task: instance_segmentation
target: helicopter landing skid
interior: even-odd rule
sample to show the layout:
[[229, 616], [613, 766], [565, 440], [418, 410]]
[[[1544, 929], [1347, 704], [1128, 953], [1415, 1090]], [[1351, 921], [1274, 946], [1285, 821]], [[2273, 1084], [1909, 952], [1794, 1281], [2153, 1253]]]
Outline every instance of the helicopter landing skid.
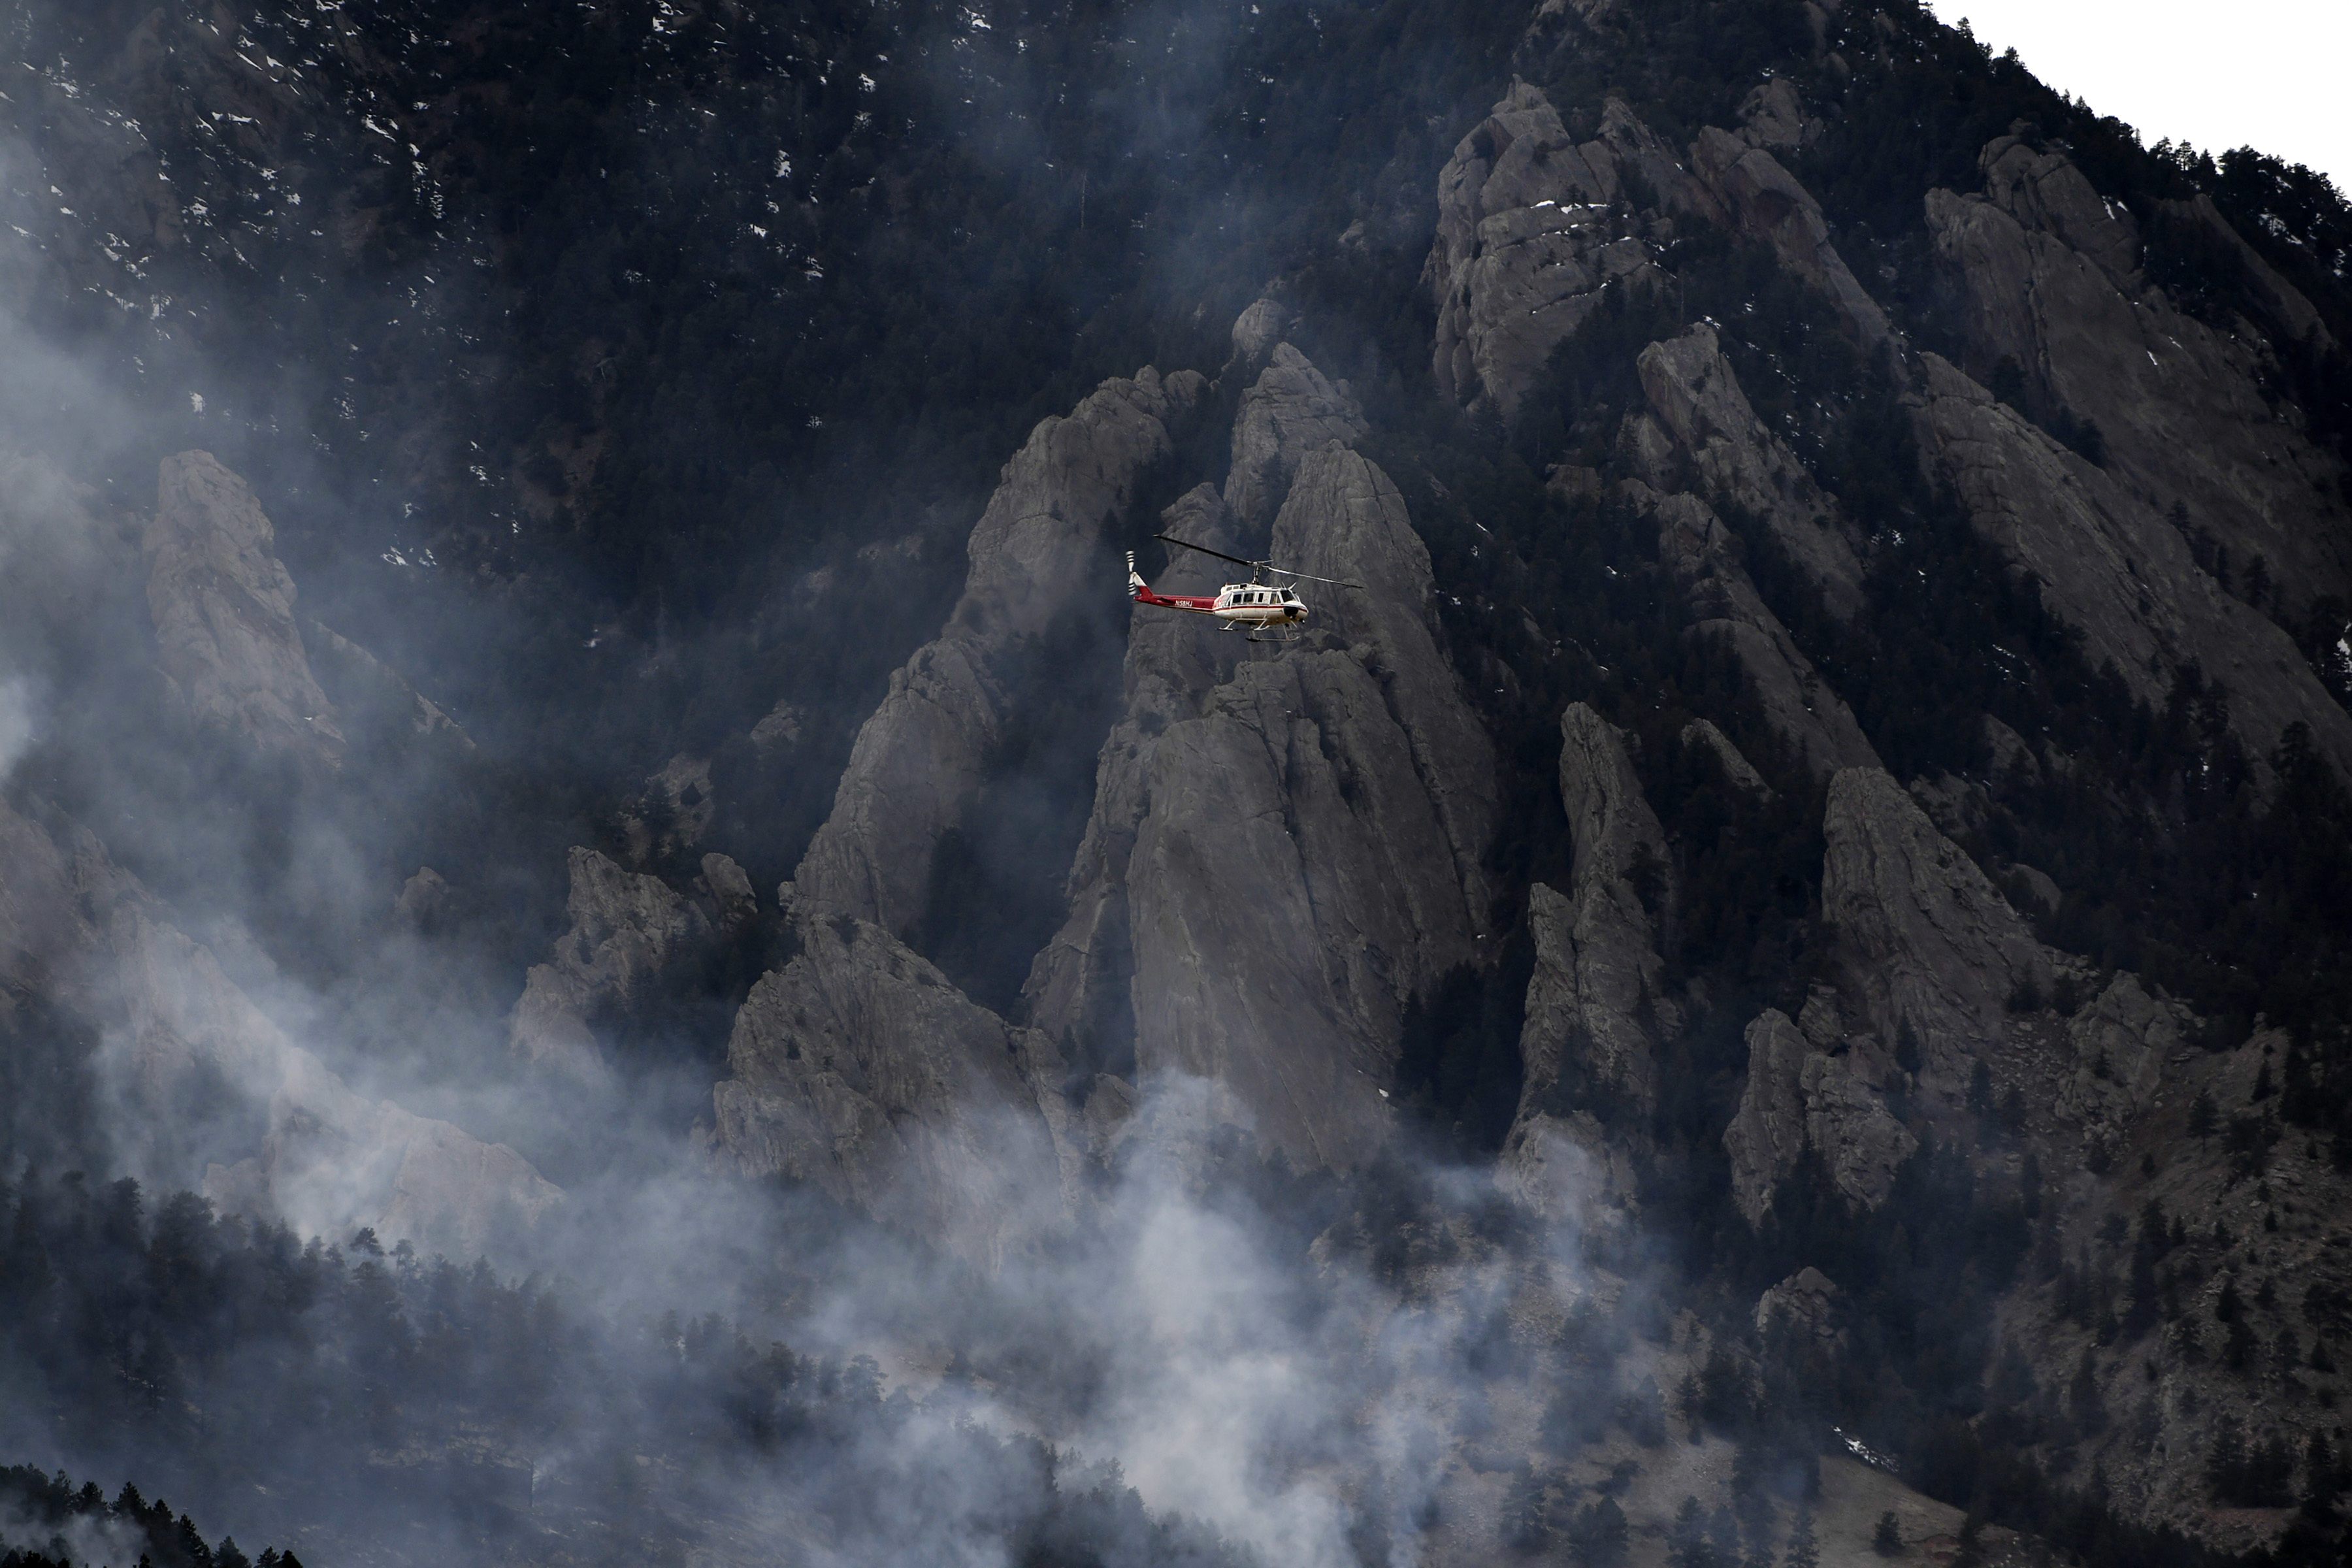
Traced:
[[1300, 626], [1283, 627], [1254, 627], [1247, 631], [1245, 639], [1253, 643], [1284, 645], [1297, 643], [1305, 634], [1305, 628]]

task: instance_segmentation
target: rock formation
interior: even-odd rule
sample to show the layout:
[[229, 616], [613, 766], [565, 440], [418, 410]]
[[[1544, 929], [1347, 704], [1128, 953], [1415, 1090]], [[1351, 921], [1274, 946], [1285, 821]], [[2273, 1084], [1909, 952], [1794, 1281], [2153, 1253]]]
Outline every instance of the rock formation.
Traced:
[[[1231, 464], [1223, 492], [1224, 502], [1244, 527], [1244, 539], [1254, 542], [1273, 521], [1304, 456], [1335, 442], [1347, 446], [1360, 438], [1368, 429], [1356, 401], [1331, 383], [1293, 346], [1282, 342], [1268, 351], [1265, 366], [1243, 396], [1233, 434]], [[1236, 355], [1241, 354], [1248, 314], [1235, 328]]]
[[1650, 344], [1636, 364], [1650, 405], [1688, 460], [1701, 485], [1718, 508], [1730, 507], [1759, 521], [1817, 588], [1832, 614], [1850, 618], [1864, 600], [1862, 568], [1836, 506], [1786, 447], [1755, 415], [1712, 329], [1701, 322], [1676, 339]]
[[[1256, 474], [1289, 479], [1271, 531], [1271, 553], [1300, 570], [1368, 584], [1317, 594], [1311, 639], [1276, 658], [1228, 662], [1213, 632], [1161, 617], [1139, 619], [1127, 662], [1129, 710], [1101, 754], [1095, 810], [1071, 879], [1072, 917], [1034, 967], [1027, 993], [1034, 1021], [1079, 1051], [1092, 1030], [1132, 1028], [1135, 1069], [1212, 1079], [1229, 1116], [1250, 1122], [1262, 1141], [1304, 1164], [1346, 1167], [1363, 1159], [1385, 1133], [1383, 1106], [1405, 1004], [1454, 965], [1475, 961], [1486, 916], [1483, 858], [1495, 812], [1485, 739], [1435, 644], [1428, 558], [1388, 477], [1316, 423], [1321, 378], [1295, 349], [1281, 345], [1236, 418], [1235, 476], [1254, 453]], [[1207, 538], [1232, 537], [1247, 521], [1199, 490], [1171, 511]], [[1259, 490], [1228, 482], [1233, 499], [1250, 505]], [[1308, 417], [1281, 417], [1285, 402]]]
[[1818, 202], [1762, 145], [1751, 145], [1717, 128], [1702, 129], [1692, 149], [1692, 168], [1730, 215], [1737, 232], [1768, 246], [1787, 269], [1819, 289], [1836, 307], [1856, 341], [1874, 351], [1886, 342], [1891, 331], [1884, 312], [1855, 279], [1832, 243]]
[[1879, 759], [1842, 698], [1824, 682], [1756, 589], [1740, 561], [1737, 540], [1707, 504], [1686, 492], [1663, 496], [1638, 481], [1627, 481], [1627, 498], [1654, 519], [1659, 528], [1659, 558], [1682, 587], [1691, 605], [1694, 635], [1723, 637], [1752, 679], [1766, 718], [1815, 772], [1825, 773], [1842, 766], [1876, 766]]
[[2137, 501], [2108, 473], [2065, 448], [1937, 355], [1922, 354], [1925, 387], [1917, 417], [1924, 449], [1945, 466], [1979, 531], [2014, 564], [2038, 580], [2050, 610], [2084, 632], [2086, 656], [2095, 664], [2112, 664], [2138, 700], [2161, 710], [2179, 672], [2192, 662], [2230, 693], [2230, 723], [2259, 769], [2291, 722], [2308, 725], [2319, 752], [2352, 777], [2352, 719], [2327, 695], [2289, 637], [2263, 616], [2226, 593], [2195, 564], [2188, 541], [2159, 514]]
[[937, 969], [874, 923], [802, 897], [789, 882], [778, 890], [779, 903], [798, 938], [799, 953], [757, 984], [738, 1016], [727, 1054], [731, 1076], [716, 1086], [717, 1139], [728, 1160], [745, 1173], [798, 1179], [986, 1267], [1001, 1261], [1008, 1249], [1037, 1241], [1064, 1221], [1066, 1197], [1056, 1137], [1067, 1120], [1059, 1093], [1062, 1062], [1042, 1033], [1012, 1026], [964, 996]]
[[1572, 881], [1565, 896], [1538, 882], [1530, 889], [1528, 921], [1535, 946], [1535, 969], [1528, 990], [1521, 1050], [1526, 1073], [1520, 1118], [1589, 1107], [1597, 1100], [1640, 1117], [1650, 1110], [1656, 1098], [1654, 1023], [1662, 1003], [1654, 906], [1662, 913], [1671, 896], [1669, 858], [1662, 829], [1643, 794], [1621, 733], [1580, 701], [1563, 714], [1559, 786], [1574, 849]]
[[904, 932], [924, 907], [932, 855], [982, 783], [1011, 699], [999, 683], [1000, 668], [1083, 602], [1107, 567], [1105, 530], [1128, 506], [1145, 474], [1172, 453], [1169, 425], [1190, 411], [1205, 384], [1190, 371], [1165, 377], [1148, 368], [1132, 380], [1109, 381], [1066, 416], [1044, 420], [1011, 462], [971, 537], [966, 589], [943, 631], [892, 678], [888, 695], [859, 733], [829, 818], [811, 844], [795, 879], [803, 896]]
[[[1720, 218], [1719, 208], [1622, 102], [1609, 101], [1597, 139], [1577, 145], [1539, 89], [1517, 81], [1487, 118], [1462, 140], [1440, 177], [1438, 235], [1423, 276], [1439, 307], [1433, 365], [1440, 390], [1458, 403], [1489, 405], [1507, 419], [1534, 384], [1551, 350], [1589, 318], [1609, 288], [1637, 285], [1660, 276], [1651, 253], [1678, 214]], [[1625, 203], [1627, 174], [1660, 201], [1664, 211], [1636, 214]]]
[[[710, 938], [712, 925], [702, 910], [656, 877], [630, 871], [596, 850], [575, 846], [570, 852], [569, 931], [556, 942], [550, 962], [532, 965], [509, 1021], [509, 1047], [519, 1058], [590, 1081], [601, 1081], [604, 1063], [590, 1025], [601, 1008], [623, 1003], [682, 952]], [[705, 858], [706, 876], [725, 905], [740, 912], [750, 893], [749, 881], [730, 859], [715, 855]]]
[[1877, 1037], [1891, 1043], [1906, 1028], [1920, 1041], [1925, 1077], [1953, 1095], [1966, 1085], [1972, 1064], [2001, 1038], [2011, 995], [2042, 994], [2054, 978], [2053, 959], [1967, 854], [1937, 830], [1914, 799], [1881, 769], [1842, 769], [1831, 782], [1824, 822], [1823, 918], [1835, 925], [1847, 954], [1844, 994], [1859, 999]]
[[418, 692], [404, 677], [365, 649], [316, 621], [303, 616], [299, 621], [300, 639], [321, 687], [347, 720], [380, 715], [410, 736], [440, 740], [465, 751], [475, 750], [472, 739], [442, 709]]
[[1782, 1013], [1769, 1008], [1750, 1025], [1745, 1036], [1749, 1053], [1747, 1081], [1736, 1113], [1723, 1138], [1731, 1161], [1733, 1198], [1751, 1225], [1762, 1226], [1779, 1185], [1795, 1172], [1809, 1152], [1820, 1159], [1836, 1191], [1855, 1208], [1875, 1208], [1885, 1201], [1899, 1166], [1917, 1149], [1917, 1140], [1889, 1110], [1865, 1067], [1853, 1053], [1836, 1054], [1822, 1049]]
[[[2224, 543], [2242, 578], [2258, 559], [2287, 617], [2321, 594], [2352, 596], [2352, 538], [2335, 494], [2342, 459], [2313, 444], [2294, 410], [2263, 393], [2278, 351], [2322, 326], [2307, 300], [2263, 263], [2242, 261], [2271, 321], [2227, 332], [2183, 312], [2142, 273], [2138, 222], [2119, 204], [2102, 197], [2069, 157], [2013, 134], [1991, 141], [1981, 153], [1982, 195], [1936, 190], [1926, 196], [1929, 230], [1961, 297], [1973, 372], [1981, 382], [2006, 358], [2022, 373], [2023, 401], [2039, 412], [2091, 421], [2100, 433], [2105, 469], [2135, 509], [2160, 521], [2178, 504], [2189, 523]], [[2203, 208], [2174, 208], [2170, 216], [2241, 252], [2244, 245], [2207, 201]], [[2170, 602], [2168, 583], [2151, 587], [2159, 603]]]
[[161, 462], [158, 509], [143, 542], [160, 666], [200, 722], [218, 724], [269, 751], [287, 752], [320, 766], [339, 766], [346, 746], [336, 715], [310, 670], [294, 614], [295, 586], [273, 552], [273, 528], [249, 487], [208, 453], [192, 450]]

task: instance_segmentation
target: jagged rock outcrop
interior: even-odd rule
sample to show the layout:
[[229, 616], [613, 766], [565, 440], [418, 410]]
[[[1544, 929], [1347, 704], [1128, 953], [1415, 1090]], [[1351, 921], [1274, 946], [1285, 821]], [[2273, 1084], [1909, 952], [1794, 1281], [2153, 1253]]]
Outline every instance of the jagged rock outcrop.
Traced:
[[1691, 603], [1695, 633], [1724, 637], [1748, 673], [1769, 721], [1818, 773], [1844, 766], [1877, 766], [1878, 757], [1841, 697], [1825, 683], [1757, 591], [1740, 561], [1738, 542], [1707, 504], [1688, 493], [1662, 495], [1637, 481], [1627, 481], [1626, 497], [1654, 518], [1659, 528], [1659, 555]]
[[1357, 454], [1334, 447], [1306, 457], [1273, 532], [1276, 554], [1307, 571], [1376, 585], [1363, 596], [1332, 595], [1335, 634], [1268, 660], [1244, 662], [1203, 700], [1199, 716], [1169, 725], [1153, 750], [1147, 788], [1151, 808], [1138, 827], [1127, 873], [1138, 1068], [1211, 1078], [1231, 1093], [1266, 1142], [1304, 1163], [1345, 1169], [1369, 1154], [1386, 1129], [1379, 1097], [1390, 1079], [1404, 1004], [1454, 965], [1475, 961], [1485, 919], [1480, 858], [1492, 826], [1491, 747], [1465, 706], [1430, 633], [1428, 559], [1387, 476]]
[[1679, 1027], [1679, 1009], [1658, 992], [1660, 960], [1651, 905], [1670, 901], [1669, 868], [1663, 831], [1642, 791], [1620, 731], [1580, 701], [1563, 712], [1559, 784], [1574, 849], [1570, 889], [1565, 895], [1538, 881], [1530, 887], [1527, 919], [1534, 952], [1520, 1043], [1524, 1072], [1521, 1098], [1499, 1162], [1498, 1180], [1540, 1214], [1553, 1208], [1564, 1156], [1589, 1178], [1595, 1193], [1622, 1211], [1633, 1206], [1636, 1185], [1626, 1158], [1647, 1142], [1640, 1128], [1657, 1100], [1657, 1045]]
[[[1517, 80], [1488, 118], [1460, 142], [1440, 178], [1438, 234], [1424, 276], [1440, 308], [1433, 363], [1439, 388], [1459, 404], [1487, 403], [1507, 418], [1534, 384], [1550, 351], [1597, 310], [1605, 289], [1660, 275], [1651, 255], [1655, 226], [1623, 209], [1617, 153], [1604, 138], [1578, 147], [1541, 90]], [[1618, 139], [1633, 141], [1639, 122], [1612, 100]]]
[[1565, 896], [1538, 882], [1530, 888], [1528, 917], [1536, 965], [1528, 988], [1521, 1047], [1525, 1073], [1520, 1119], [1605, 1102], [1642, 1116], [1654, 1107], [1656, 1094], [1654, 1028], [1661, 1007], [1674, 1015], [1658, 993], [1659, 958], [1652, 907], [1670, 899], [1670, 863], [1662, 828], [1643, 793], [1621, 733], [1587, 705], [1577, 701], [1563, 713], [1559, 785], [1574, 850], [1570, 887]]
[[529, 1231], [562, 1196], [509, 1147], [482, 1142], [456, 1127], [356, 1093], [253, 1004], [206, 948], [183, 933], [137, 879], [112, 862], [95, 836], [55, 813], [26, 814], [0, 805], [0, 1014], [36, 989], [100, 1030], [101, 1066], [130, 1133], [121, 1145], [139, 1155], [138, 1173], [152, 1182], [204, 1188], [223, 1205], [285, 1220], [305, 1234], [337, 1236], [371, 1225], [387, 1241], [408, 1237], [424, 1249], [472, 1257]]
[[787, 882], [777, 898], [798, 939], [798, 954], [755, 984], [738, 1016], [729, 1047], [730, 1077], [715, 1088], [716, 1141], [729, 1161], [750, 1175], [779, 1173], [805, 1182], [984, 1267], [1047, 1235], [1066, 1220], [1065, 1173], [1056, 1137], [1068, 1118], [1058, 1092], [1063, 1062], [1040, 1031], [1014, 1026], [965, 997], [939, 970], [876, 924], [803, 896]]
[[[1243, 395], [1233, 434], [1231, 464], [1223, 492], [1224, 502], [1252, 540], [1271, 524], [1286, 497], [1304, 455], [1334, 443], [1350, 445], [1369, 430], [1356, 400], [1332, 383], [1294, 347], [1284, 342], [1272, 347], [1265, 368]], [[1236, 325], [1237, 350], [1242, 326]]]
[[1917, 803], [1882, 769], [1841, 770], [1831, 782], [1823, 825], [1826, 846], [1822, 887], [1822, 917], [1839, 931], [1846, 976], [1841, 993], [1860, 1002], [1880, 1040], [1893, 1043], [1906, 1026], [1919, 1039], [1925, 1080], [1955, 1096], [1966, 1086], [1972, 1065], [2000, 1040], [2011, 994], [2041, 994], [2058, 973], [2057, 956], [2045, 950], [1975, 863], [1934, 826]]
[[1704, 746], [1715, 756], [1726, 777], [1736, 787], [1769, 798], [1773, 793], [1748, 759], [1715, 724], [1706, 719], [1695, 719], [1686, 725], [1679, 737], [1685, 747]]
[[[1123, 667], [1125, 711], [1106, 738], [1097, 759], [1094, 804], [1066, 882], [1070, 909], [1063, 926], [1037, 956], [1023, 994], [1026, 1016], [1068, 1050], [1131, 1065], [1134, 1032], [1130, 990], [1133, 970], [1126, 879], [1138, 830], [1151, 805], [1152, 759], [1169, 725], [1197, 717], [1207, 695], [1230, 677], [1238, 656], [1235, 638], [1208, 634], [1188, 617], [1140, 609], [1135, 612]], [[1239, 552], [1241, 526], [1213, 487], [1203, 482], [1162, 511], [1161, 531], [1229, 552]], [[1217, 590], [1223, 564], [1198, 552], [1170, 549], [1165, 568], [1151, 579], [1163, 593], [1202, 595]]]
[[2327, 695], [2287, 635], [2256, 611], [2223, 592], [2195, 563], [2189, 543], [2161, 515], [2134, 500], [2109, 474], [2059, 444], [1938, 355], [1921, 354], [1925, 384], [1916, 418], [1924, 449], [1948, 471], [1977, 529], [2014, 564], [2038, 580], [2048, 608], [2084, 633], [2085, 656], [2095, 665], [2112, 663], [2137, 699], [2160, 710], [2180, 668], [2193, 662], [2229, 692], [2231, 725], [2260, 771], [2288, 724], [2305, 723], [2320, 753], [2352, 777], [2352, 719]]
[[1753, 1319], [1759, 1334], [1770, 1334], [1777, 1323], [1781, 1331], [1808, 1334], [1828, 1345], [1842, 1342], [1844, 1337], [1836, 1321], [1839, 1301], [1843, 1293], [1824, 1273], [1809, 1265], [1760, 1293]]
[[1000, 669], [1085, 601], [1104, 564], [1104, 530], [1130, 502], [1139, 481], [1174, 450], [1168, 426], [1191, 411], [1205, 384], [1191, 371], [1162, 377], [1149, 367], [1133, 379], [1108, 382], [1067, 416], [1043, 421], [1011, 462], [971, 537], [966, 589], [944, 630], [892, 677], [888, 695], [861, 730], [837, 790], [834, 811], [810, 845], [795, 879], [807, 897], [904, 932], [924, 908], [933, 854], [942, 835], [955, 826], [983, 779], [1011, 699], [999, 681]]
[[1836, 1191], [1856, 1208], [1874, 1208], [1885, 1202], [1899, 1167], [1917, 1148], [1917, 1139], [1891, 1113], [1874, 1081], [1878, 1065], [1850, 1052], [1833, 1054], [1812, 1043], [1800, 1026], [1776, 1009], [1766, 1009], [1745, 1033], [1750, 1059], [1742, 1098], [1723, 1141], [1732, 1162], [1733, 1200], [1752, 1226], [1762, 1226], [1780, 1184], [1794, 1173], [1809, 1151], [1819, 1157]]
[[[1487, 911], [1483, 855], [1494, 829], [1491, 748], [1435, 643], [1429, 559], [1388, 476], [1305, 419], [1277, 419], [1271, 395], [1237, 415], [1235, 473], [1245, 451], [1286, 442], [1286, 490], [1269, 535], [1272, 554], [1301, 570], [1368, 585], [1315, 593], [1309, 640], [1276, 657], [1241, 658], [1233, 640], [1187, 621], [1139, 614], [1126, 662], [1128, 709], [1098, 758], [1096, 805], [1070, 877], [1071, 916], [1034, 964], [1025, 994], [1032, 1021], [1080, 1055], [1131, 1058], [1141, 1074], [1178, 1073], [1211, 1080], [1218, 1116], [1250, 1122], [1265, 1142], [1306, 1164], [1347, 1166], [1364, 1157], [1386, 1131], [1383, 1106], [1405, 1002], [1453, 965], [1475, 960]], [[1245, 537], [1248, 521], [1203, 486], [1169, 509], [1170, 531], [1212, 543]], [[1304, 389], [1298, 404], [1315, 408], [1319, 374], [1286, 344], [1276, 349], [1257, 390]], [[1214, 584], [1214, 567], [1175, 553], [1163, 582], [1181, 590]]]
[[[2141, 234], [2130, 211], [2101, 196], [2070, 159], [2012, 133], [1988, 143], [1979, 158], [1984, 194], [1928, 193], [1926, 212], [1937, 252], [1957, 285], [1973, 372], [1984, 381], [2005, 356], [2023, 373], [2023, 400], [2035, 413], [2093, 421], [2101, 435], [2104, 468], [2123, 493], [2158, 521], [2179, 504], [2189, 523], [2223, 544], [2241, 579], [2259, 557], [2284, 617], [2295, 617], [2318, 595], [2352, 595], [2352, 521], [2338, 486], [2342, 460], [2309, 441], [2293, 405], [2264, 395], [2276, 351], [2319, 324], [2309, 301], [2258, 258], [2245, 271], [2266, 321], [2228, 333], [2182, 312], [2141, 272]], [[2168, 209], [2169, 222], [2190, 225], [2252, 256], [2207, 198], [2205, 207]]]
[[1784, 153], [1801, 150], [1820, 138], [1826, 127], [1822, 120], [1808, 113], [1801, 96], [1794, 82], [1785, 76], [1776, 76], [1752, 89], [1740, 103], [1738, 138], [1750, 145]]
[[1649, 345], [1637, 359], [1637, 370], [1650, 405], [1676, 443], [1716, 505], [1736, 508], [1766, 525], [1778, 543], [1820, 590], [1832, 614], [1849, 618], [1864, 603], [1863, 571], [1837, 506], [1781, 442], [1753, 412], [1713, 328], [1699, 322], [1678, 337]]
[[2089, 1138], [2112, 1149], [2127, 1136], [2135, 1118], [2144, 1114], [2160, 1090], [2168, 1061], [2186, 1041], [2194, 1039], [2198, 1021], [2187, 1006], [2150, 995], [2137, 975], [2123, 972], [2066, 1023], [2065, 1038], [2073, 1060], [2061, 1069], [2051, 1109], [2055, 1115], [2082, 1128]]
[[749, 731], [748, 739], [755, 752], [764, 760], [785, 752], [800, 742], [808, 715], [788, 700], [781, 700]]
[[1832, 241], [1818, 202], [1763, 145], [1752, 145], [1715, 126], [1702, 129], [1692, 147], [1691, 169], [1719, 199], [1738, 232], [1769, 247], [1785, 268], [1820, 289], [1833, 303], [1858, 342], [1873, 351], [1886, 342], [1891, 332], [1885, 314], [1852, 274]]
[[444, 917], [449, 906], [452, 892], [448, 883], [433, 867], [421, 867], [404, 883], [394, 904], [394, 916], [400, 926], [415, 933], [430, 931]]
[[1291, 313], [1277, 300], [1267, 296], [1255, 301], [1237, 317], [1231, 330], [1232, 356], [1226, 374], [1235, 371], [1245, 376], [1254, 376], [1266, 365], [1275, 349], [1281, 343], [1292, 320]]
[[163, 458], [160, 468], [158, 509], [142, 544], [149, 572], [148, 596], [156, 631], [159, 666], [200, 722], [217, 724], [248, 738], [264, 750], [287, 752], [323, 767], [339, 766], [346, 746], [336, 715], [312, 673], [294, 614], [295, 586], [274, 552], [273, 528], [250, 488], [207, 452], [189, 451]]
[[[604, 1066], [590, 1024], [601, 1008], [625, 1000], [685, 947], [708, 940], [711, 925], [701, 910], [658, 878], [628, 870], [596, 850], [576, 846], [570, 852], [569, 931], [556, 942], [550, 962], [532, 965], [509, 1021], [509, 1047], [518, 1058], [593, 1081], [602, 1079]], [[731, 881], [749, 885], [739, 868], [726, 860]]]

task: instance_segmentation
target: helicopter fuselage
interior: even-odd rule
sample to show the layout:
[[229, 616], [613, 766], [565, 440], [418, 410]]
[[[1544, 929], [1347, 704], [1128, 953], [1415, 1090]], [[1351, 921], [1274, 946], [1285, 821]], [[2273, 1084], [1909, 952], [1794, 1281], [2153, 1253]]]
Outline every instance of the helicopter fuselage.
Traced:
[[1139, 604], [1210, 616], [1230, 625], [1249, 627], [1289, 626], [1305, 622], [1309, 607], [1292, 591], [1259, 584], [1230, 584], [1213, 596], [1159, 595], [1136, 578], [1129, 583], [1133, 599]]

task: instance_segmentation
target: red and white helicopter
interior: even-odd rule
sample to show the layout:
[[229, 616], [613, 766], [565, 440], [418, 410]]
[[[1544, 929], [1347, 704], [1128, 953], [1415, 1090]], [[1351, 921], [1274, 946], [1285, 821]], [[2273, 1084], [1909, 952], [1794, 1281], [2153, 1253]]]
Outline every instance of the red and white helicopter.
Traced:
[[1171, 595], [1155, 593], [1136, 572], [1134, 552], [1128, 552], [1129, 588], [1135, 603], [1213, 616], [1229, 629], [1242, 629], [1252, 642], [1292, 643], [1302, 637], [1309, 609], [1291, 585], [1298, 581], [1314, 581], [1361, 591], [1365, 585], [1275, 567], [1270, 562], [1247, 560], [1163, 534], [1153, 535], [1159, 540], [1250, 569], [1249, 581], [1224, 584], [1214, 596]]

